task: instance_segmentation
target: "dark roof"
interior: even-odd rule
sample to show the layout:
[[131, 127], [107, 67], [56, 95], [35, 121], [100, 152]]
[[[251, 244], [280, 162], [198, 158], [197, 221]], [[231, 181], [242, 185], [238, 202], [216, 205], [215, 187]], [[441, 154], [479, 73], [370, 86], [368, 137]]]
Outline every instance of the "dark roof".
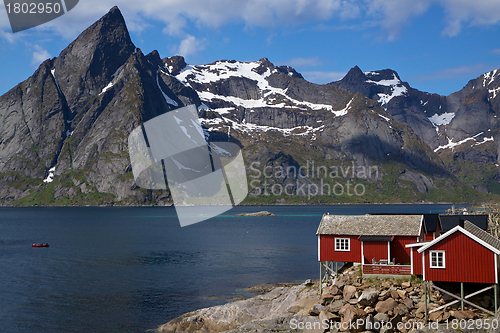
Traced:
[[418, 236], [420, 233], [420, 226], [422, 219], [422, 215], [334, 215], [324, 214], [317, 231], [317, 235], [350, 235], [389, 236], [397, 235], [401, 236]]
[[361, 236], [357, 239], [360, 241], [364, 241], [362, 242], [369, 241], [380, 241], [387, 242], [392, 241], [393, 237], [394, 236]]
[[461, 232], [469, 237], [473, 239], [477, 242], [488, 248], [495, 253], [500, 254], [500, 240], [494, 237], [490, 234], [469, 221], [465, 220], [463, 227], [457, 226], [433, 240], [427, 243], [417, 250], [420, 253], [428, 249], [454, 233], [457, 232]]
[[423, 221], [423, 222], [426, 232], [434, 232], [437, 230], [437, 226], [439, 219], [439, 214], [424, 214]]
[[464, 229], [485, 242], [497, 249], [500, 250], [500, 240], [496, 238], [490, 234], [476, 226], [475, 224], [468, 222], [470, 221], [465, 221], [464, 224]]
[[488, 215], [439, 215], [442, 230], [441, 232], [443, 233], [452, 229], [459, 224], [461, 218], [462, 219], [470, 222], [478, 227], [483, 230], [488, 230]]

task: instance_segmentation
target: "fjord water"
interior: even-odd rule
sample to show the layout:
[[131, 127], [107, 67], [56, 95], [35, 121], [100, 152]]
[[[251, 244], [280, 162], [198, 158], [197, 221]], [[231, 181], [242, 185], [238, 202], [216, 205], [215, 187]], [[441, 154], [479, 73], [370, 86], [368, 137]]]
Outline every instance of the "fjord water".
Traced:
[[[316, 230], [323, 213], [339, 214], [390, 213], [443, 213], [450, 205], [341, 205], [337, 206], [248, 206], [236, 207], [222, 215], [181, 229], [173, 207], [139, 208], [135, 207], [111, 208], [0, 208], [0, 332], [142, 332], [152, 329], [188, 311], [224, 303], [238, 296], [249, 296], [244, 288], [264, 283], [283, 282], [301, 282], [308, 278], [318, 278], [317, 247]], [[237, 213], [271, 210], [277, 217], [238, 217]], [[51, 243], [49, 248], [32, 248], [31, 244], [38, 242]]]

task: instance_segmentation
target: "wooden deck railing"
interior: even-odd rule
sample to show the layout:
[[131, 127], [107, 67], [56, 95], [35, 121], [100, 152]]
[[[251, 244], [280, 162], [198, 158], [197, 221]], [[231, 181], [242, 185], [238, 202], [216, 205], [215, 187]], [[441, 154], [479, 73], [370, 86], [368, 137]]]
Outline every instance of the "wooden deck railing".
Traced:
[[391, 265], [369, 264], [364, 264], [363, 267], [363, 274], [379, 274], [402, 275], [411, 275], [411, 266], [407, 265]]

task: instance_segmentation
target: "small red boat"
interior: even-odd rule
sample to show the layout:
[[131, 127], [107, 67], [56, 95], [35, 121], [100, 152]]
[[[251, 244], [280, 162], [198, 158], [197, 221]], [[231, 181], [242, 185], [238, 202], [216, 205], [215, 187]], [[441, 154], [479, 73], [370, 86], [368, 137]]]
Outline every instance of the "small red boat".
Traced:
[[44, 243], [46, 244], [42, 243], [34, 243], [33, 242], [32, 247], [49, 247], [49, 243]]

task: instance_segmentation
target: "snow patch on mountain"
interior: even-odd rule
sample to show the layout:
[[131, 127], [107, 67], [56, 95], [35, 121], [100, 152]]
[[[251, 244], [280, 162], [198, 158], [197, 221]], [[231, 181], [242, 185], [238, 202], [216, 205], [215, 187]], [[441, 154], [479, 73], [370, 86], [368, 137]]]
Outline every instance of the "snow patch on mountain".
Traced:
[[[236, 97], [219, 95], [208, 91], [197, 91], [201, 100], [205, 101], [222, 100], [247, 109], [266, 107], [279, 108], [299, 108], [315, 110], [325, 110], [333, 112], [339, 116], [345, 114], [345, 110], [334, 111], [332, 105], [323, 104], [319, 104], [293, 99], [286, 94], [286, 89], [282, 89], [271, 86], [267, 80], [270, 75], [279, 72], [277, 69], [268, 68], [263, 74], [259, 74], [256, 69], [262, 65], [261, 61], [248, 63], [238, 62], [220, 61], [210, 65], [186, 66], [182, 72], [176, 76], [178, 80], [189, 86], [193, 83], [208, 84], [233, 77], [240, 77], [249, 79], [255, 81], [261, 93], [261, 98], [257, 99], [245, 99]], [[276, 104], [278, 97], [281, 102]]]
[[157, 85], [159, 89], [163, 95], [164, 99], [165, 99], [166, 103], [172, 105], [176, 107], [178, 106], [178, 103], [171, 98], [167, 95], [164, 92], [161, 87], [159, 83], [159, 72], [157, 72], [156, 79]]
[[400, 79], [397, 78], [396, 74], [393, 74], [393, 79], [386, 79], [377, 81], [371, 80], [367, 80], [364, 82], [379, 85], [389, 87], [391, 88], [391, 94], [378, 93], [379, 98], [378, 101], [382, 106], [387, 104], [391, 100], [395, 97], [401, 96], [407, 94], [408, 90], [402, 83]]
[[378, 93], [379, 99], [378, 101], [382, 106], [387, 104], [391, 100], [395, 97], [401, 96], [407, 93], [407, 88], [403, 86], [393, 86], [392, 88], [392, 92], [389, 96], [389, 94]]
[[48, 176], [42, 181], [45, 183], [51, 183], [54, 179], [54, 177], [55, 167], [52, 167], [49, 171]]
[[428, 118], [430, 122], [437, 126], [446, 125], [448, 125], [452, 120], [455, 116], [455, 113], [444, 113], [440, 115], [436, 114], [431, 117]]
[[384, 116], [380, 114], [377, 115], [379, 116], [388, 122], [390, 122], [390, 118]]
[[55, 75], [55, 71], [57, 70], [53, 69], [51, 71], [51, 75], [53, 76], [54, 80], [55, 83], [59, 93], [62, 94], [62, 93], [56, 78]]
[[401, 81], [397, 78], [396, 74], [393, 74], [393, 79], [387, 80], [388, 79], [376, 81], [370, 80], [365, 81], [368, 83], [378, 84], [376, 85], [390, 86], [388, 87], [396, 86], [401, 84]]
[[488, 86], [498, 77], [497, 73], [497, 71], [499, 75], [500, 73], [498, 70], [494, 70], [494, 71], [486, 73], [483, 76], [483, 87], [487, 87]]
[[341, 110], [335, 111], [332, 110], [332, 114], [333, 112], [337, 118], [338, 117], [343, 116], [347, 114], [351, 104], [354, 98], [354, 96], [347, 104], [345, 108]]
[[260, 125], [255, 124], [251, 123], [240, 123], [231, 119], [224, 117], [221, 118], [207, 119], [200, 119], [201, 123], [208, 127], [208, 131], [210, 132], [218, 130], [222, 127], [228, 127], [228, 130], [232, 128], [234, 130], [251, 135], [257, 132], [264, 132], [273, 131], [281, 133], [284, 136], [307, 136], [312, 134], [314, 135], [313, 140], [315, 139], [315, 135], [316, 133], [324, 130], [325, 124], [318, 127], [306, 126], [299, 126], [291, 128], [280, 128], [272, 126]]
[[256, 72], [256, 69], [262, 64], [259, 62], [251, 62], [247, 63], [241, 62], [219, 61], [213, 64], [193, 66], [189, 65], [185, 67], [181, 73], [176, 77], [183, 82], [194, 81], [200, 83], [211, 83], [232, 77], [245, 77], [257, 81], [259, 85], [267, 86], [267, 81], [264, 79], [273, 73], [278, 72], [277, 68], [273, 70], [269, 69], [262, 75]]
[[456, 147], [465, 143], [469, 141], [473, 141], [476, 143], [471, 145], [471, 147], [472, 147], [483, 144], [489, 141], [494, 141], [494, 140], [493, 136], [489, 137], [484, 137], [482, 141], [477, 142], [477, 137], [478, 137], [484, 134], [484, 132], [481, 132], [471, 137], [469, 137], [457, 142], [453, 142], [453, 140], [448, 137], [447, 136], [448, 142], [449, 143], [443, 146], [439, 146], [433, 151], [436, 152], [442, 149], [452, 149], [452, 150]]
[[100, 95], [104, 93], [113, 87], [113, 85], [114, 85], [112, 81], [110, 82], [109, 82], [107, 86], [105, 86], [99, 94]]
[[489, 89], [489, 94], [493, 94], [493, 96], [492, 97], [488, 97], [488, 101], [489, 100], [496, 98], [498, 92], [499, 94], [500, 90], [500, 87], [498, 87], [494, 89]]

